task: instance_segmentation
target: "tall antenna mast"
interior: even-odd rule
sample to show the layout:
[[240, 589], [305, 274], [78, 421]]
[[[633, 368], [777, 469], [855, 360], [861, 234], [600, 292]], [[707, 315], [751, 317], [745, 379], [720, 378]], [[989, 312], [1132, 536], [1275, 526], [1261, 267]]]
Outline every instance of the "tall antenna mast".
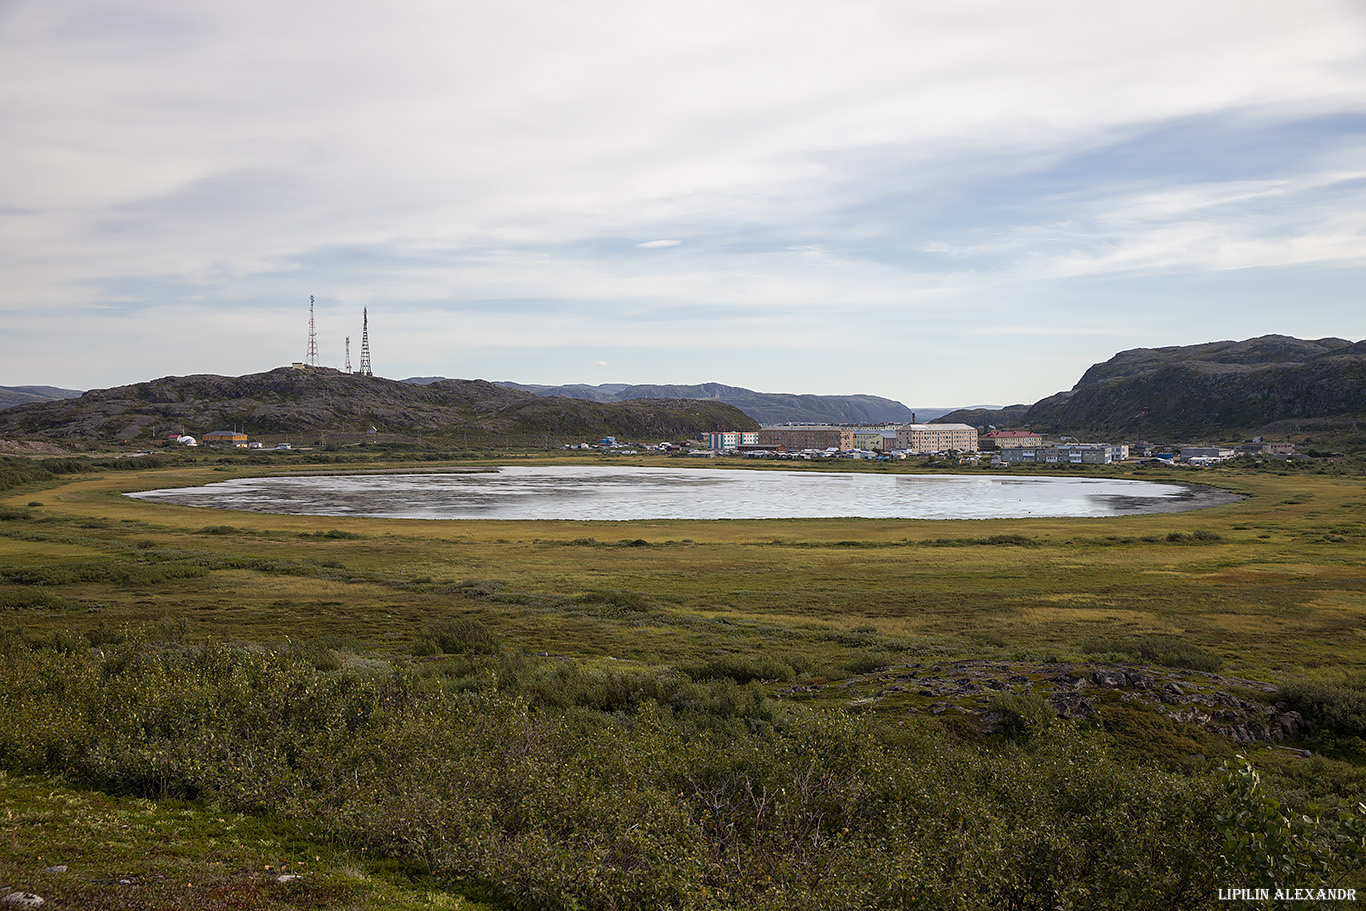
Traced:
[[345, 339], [345, 358], [344, 371], [348, 374], [352, 372], [352, 368], [350, 356], [349, 345], [350, 340], [348, 335]]
[[363, 308], [363, 329], [361, 355], [360, 363], [358, 373], [365, 376], [372, 376], [371, 360], [368, 339], [368, 308]]
[[308, 350], [305, 362], [308, 366], [316, 367], [318, 356], [315, 324], [314, 315], [314, 297], [310, 294], [310, 309], [309, 332]]

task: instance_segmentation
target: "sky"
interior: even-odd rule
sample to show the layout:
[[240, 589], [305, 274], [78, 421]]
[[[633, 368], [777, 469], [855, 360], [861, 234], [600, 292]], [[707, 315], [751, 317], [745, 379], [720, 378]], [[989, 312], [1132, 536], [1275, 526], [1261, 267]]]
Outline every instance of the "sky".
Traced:
[[574, 0], [239, 0], [233, 3], [159, 0], [0, 0], [0, 384], [101, 388], [171, 375], [257, 373], [307, 358], [310, 295], [314, 297], [319, 365], [359, 364], [364, 310], [374, 373], [393, 378], [440, 376], [552, 384], [719, 382], [767, 392], [880, 395], [921, 407], [1030, 402], [1072, 386], [1087, 367], [1123, 350], [1275, 335], [1366, 338], [1366, 5], [1358, 0], [1150, 0], [1144, 4], [1000, 0]]

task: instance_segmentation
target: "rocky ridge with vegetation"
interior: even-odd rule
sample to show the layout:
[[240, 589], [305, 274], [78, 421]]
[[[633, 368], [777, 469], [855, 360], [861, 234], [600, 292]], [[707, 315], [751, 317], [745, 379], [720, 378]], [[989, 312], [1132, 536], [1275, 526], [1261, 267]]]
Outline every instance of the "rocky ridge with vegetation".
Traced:
[[1129, 349], [1089, 369], [1071, 390], [1059, 393], [1028, 406], [1014, 406], [998, 411], [957, 411], [941, 419], [976, 425], [1027, 426], [1039, 432], [1118, 436], [1131, 439], [1181, 438], [1189, 440], [1319, 432], [1359, 434], [1366, 421], [1366, 343], [1334, 338], [1303, 340], [1277, 334], [1240, 341], [1220, 341], [1200, 345]]
[[236, 428], [251, 435], [364, 433], [372, 427], [383, 433], [459, 438], [472, 441], [507, 437], [567, 440], [613, 435], [628, 439], [663, 440], [686, 439], [711, 430], [754, 430], [758, 425], [741, 411], [723, 403], [669, 399], [606, 403], [543, 397], [478, 380], [449, 380], [423, 385], [352, 374], [326, 368], [282, 369], [239, 377], [204, 375], [165, 378], [85, 393], [78, 398], [19, 406], [0, 412], [0, 436], [48, 439], [121, 440], [155, 439], [177, 431], [198, 435], [208, 431]]

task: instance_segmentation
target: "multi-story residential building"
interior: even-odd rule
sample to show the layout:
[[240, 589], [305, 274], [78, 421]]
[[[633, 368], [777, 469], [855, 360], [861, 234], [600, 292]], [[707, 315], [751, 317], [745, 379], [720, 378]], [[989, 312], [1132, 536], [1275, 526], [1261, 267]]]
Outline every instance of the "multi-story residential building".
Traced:
[[854, 448], [854, 428], [827, 425], [780, 425], [763, 427], [758, 432], [758, 445], [772, 447], [788, 451], [815, 450], [849, 450]]
[[897, 448], [918, 454], [938, 453], [954, 451], [963, 452], [978, 452], [978, 434], [974, 428], [965, 424], [928, 424], [914, 423], [901, 426], [897, 432]]
[[710, 449], [715, 450], [735, 449], [742, 446], [757, 446], [759, 442], [759, 431], [724, 431], [708, 433], [703, 438]]
[[880, 452], [883, 451], [886, 438], [884, 431], [876, 430], [854, 430], [852, 436], [853, 448]]
[[1036, 447], [1042, 444], [1042, 435], [1028, 431], [992, 431], [981, 435], [979, 439], [979, 446], [981, 450], [988, 451], [1022, 447]]
[[1110, 464], [1113, 460], [1114, 447], [1109, 444], [1063, 444], [1055, 446], [1013, 447], [998, 451], [994, 458], [999, 462], [1007, 464], [1020, 463], [1059, 464]]

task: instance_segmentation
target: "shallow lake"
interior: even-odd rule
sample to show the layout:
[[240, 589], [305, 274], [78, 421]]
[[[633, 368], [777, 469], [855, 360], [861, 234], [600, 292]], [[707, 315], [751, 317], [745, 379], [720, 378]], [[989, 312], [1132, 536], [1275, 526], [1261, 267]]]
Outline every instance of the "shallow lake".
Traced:
[[306, 515], [434, 519], [550, 519], [595, 520], [863, 517], [871, 518], [966, 519], [1037, 517], [1094, 517], [1189, 510], [1237, 499], [1220, 490], [1183, 484], [1088, 478], [884, 474], [676, 467], [550, 466], [501, 468], [494, 471], [268, 477], [232, 480], [195, 488], [164, 489], [129, 494], [143, 500], [213, 508]]

